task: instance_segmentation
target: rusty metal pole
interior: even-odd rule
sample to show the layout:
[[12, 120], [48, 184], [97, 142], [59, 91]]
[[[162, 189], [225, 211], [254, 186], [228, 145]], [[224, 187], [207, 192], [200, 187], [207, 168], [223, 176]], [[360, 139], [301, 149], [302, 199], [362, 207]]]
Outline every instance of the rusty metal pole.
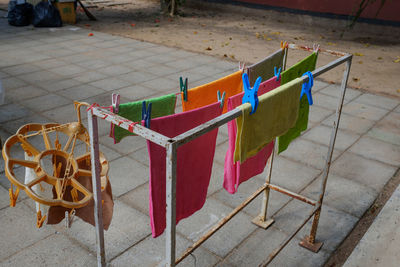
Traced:
[[350, 56], [346, 62], [346, 68], [343, 77], [341, 85], [341, 94], [340, 99], [337, 106], [336, 113], [336, 117], [333, 123], [333, 126], [331, 134], [330, 141], [325, 167], [323, 173], [320, 191], [319, 200], [318, 199], [319, 208], [315, 213], [310, 233], [310, 235], [303, 238], [303, 239], [300, 243], [300, 245], [314, 252], [318, 252], [322, 246], [323, 242], [315, 242], [315, 239], [319, 222], [323, 200], [326, 189], [327, 181], [329, 173], [335, 143], [340, 120], [344, 100], [351, 64], [352, 56]]

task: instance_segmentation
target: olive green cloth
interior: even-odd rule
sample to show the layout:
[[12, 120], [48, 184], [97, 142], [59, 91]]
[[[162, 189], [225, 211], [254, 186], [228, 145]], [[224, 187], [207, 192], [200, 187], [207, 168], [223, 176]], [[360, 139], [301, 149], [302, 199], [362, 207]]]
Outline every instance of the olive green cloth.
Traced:
[[261, 76], [263, 82], [269, 79], [274, 76], [274, 67], [281, 68], [283, 65], [283, 60], [285, 52], [286, 49], [279, 49], [272, 54], [260, 61], [248, 67], [247, 72], [249, 79], [250, 85], [253, 86], [257, 78]]
[[276, 137], [282, 135], [295, 125], [297, 119], [299, 108], [299, 101], [302, 83], [302, 79], [298, 78], [269, 92], [264, 94], [259, 97], [259, 103], [257, 109], [254, 114], [250, 114], [252, 108], [248, 102], [238, 107], [242, 110], [242, 115], [237, 118], [237, 132], [234, 156], [234, 162], [240, 161], [241, 163], [253, 156], [262, 149]]
[[[298, 118], [294, 127], [290, 129], [283, 135], [278, 137], [278, 154], [286, 150], [288, 147], [291, 141], [300, 136], [302, 131], [306, 130], [308, 126], [309, 106], [308, 100], [306, 94], [304, 94], [300, 101], [299, 109], [298, 114]], [[294, 79], [302, 76], [305, 72], [315, 70], [318, 53], [313, 53], [297, 63], [285, 71], [281, 75], [281, 84], [284, 84]]]
[[[174, 114], [175, 110], [176, 100], [176, 94], [170, 94], [163, 96], [154, 98], [146, 100], [146, 107], [150, 103], [152, 103], [151, 118], [155, 118], [169, 115]], [[124, 103], [119, 105], [118, 115], [123, 117], [134, 122], [141, 121], [142, 115], [142, 101], [135, 101], [137, 102]], [[130, 135], [135, 135], [122, 127], [115, 126], [114, 131], [114, 142], [118, 144], [121, 140], [123, 138]]]

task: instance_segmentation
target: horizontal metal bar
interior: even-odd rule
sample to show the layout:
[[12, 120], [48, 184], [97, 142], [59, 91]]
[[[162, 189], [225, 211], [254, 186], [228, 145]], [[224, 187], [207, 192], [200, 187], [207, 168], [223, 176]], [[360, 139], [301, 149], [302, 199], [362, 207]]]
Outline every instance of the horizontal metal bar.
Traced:
[[[241, 109], [236, 108], [236, 109], [230, 111], [218, 117], [192, 129], [185, 132], [173, 138], [172, 137], [173, 141], [176, 141], [178, 146], [180, 146], [222, 125], [229, 121], [239, 117], [242, 113]], [[352, 56], [351, 54], [348, 54], [331, 62], [317, 69], [312, 72], [314, 78], [345, 62], [351, 60]], [[306, 82], [308, 81], [308, 76], [302, 76], [303, 81]]]
[[316, 201], [301, 195], [290, 191], [286, 189], [276, 185], [271, 184], [267, 184], [267, 186], [271, 189], [276, 191], [287, 195], [291, 197], [304, 202], [311, 205], [315, 206], [318, 202]]
[[180, 262], [198, 247], [209, 238], [224, 225], [253, 200], [266, 189], [267, 185], [266, 183], [259, 188], [248, 198], [241, 204], [235, 208], [232, 212], [222, 219], [211, 229], [205, 234], [197, 241], [189, 247], [187, 249], [176, 262], [177, 265]]
[[280, 246], [272, 252], [269, 256], [260, 266], [267, 266], [277, 255], [293, 238], [303, 227], [310, 219], [320, 207], [320, 205], [317, 205], [308, 215], [306, 218], [299, 227], [288, 236]]
[[[338, 56], [343, 56], [347, 54], [343, 52], [326, 49], [323, 49], [319, 48], [318, 51], [318, 53], [321, 53], [329, 55]], [[303, 50], [311, 52], [315, 51], [313, 47], [304, 46], [293, 44], [288, 44], [288, 47], [291, 49]]]
[[136, 134], [161, 146], [166, 147], [167, 143], [170, 143], [170, 138], [143, 126], [139, 123], [133, 125], [134, 122], [126, 119], [105, 109], [98, 107], [93, 107], [93, 114], [102, 119], [112, 123], [120, 127], [129, 131], [131, 124], [132, 131], [131, 132]]

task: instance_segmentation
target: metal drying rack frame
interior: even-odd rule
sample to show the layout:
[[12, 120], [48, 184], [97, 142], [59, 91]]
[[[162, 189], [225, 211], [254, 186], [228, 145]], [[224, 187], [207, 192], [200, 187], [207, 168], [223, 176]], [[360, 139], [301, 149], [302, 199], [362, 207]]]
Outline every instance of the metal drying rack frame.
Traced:
[[[301, 241], [300, 245], [314, 252], [318, 252], [323, 244], [315, 241], [328, 176], [345, 94], [352, 60], [352, 54], [343, 53], [335, 51], [318, 49], [319, 53], [341, 57], [313, 71], [312, 76], [316, 77], [346, 62], [341, 85], [341, 94], [338, 100], [335, 119], [333, 123], [329, 146], [325, 166], [323, 171], [319, 197], [317, 201], [270, 183], [275, 151], [269, 159], [266, 182], [242, 203], [194, 243], [176, 261], [176, 185], [177, 151], [178, 147], [240, 116], [241, 110], [235, 109], [175, 137], [171, 138], [165, 136], [145, 127], [140, 124], [136, 124], [103, 108], [94, 106], [88, 110], [88, 121], [91, 151], [91, 161], [94, 204], [94, 211], [96, 232], [97, 261], [99, 266], [106, 266], [104, 242], [104, 232], [102, 219], [100, 177], [99, 147], [98, 136], [98, 117], [138, 135], [165, 148], [166, 152], [166, 248], [166, 266], [175, 266], [211, 236], [260, 194], [264, 193], [260, 215], [251, 221], [266, 230], [273, 222], [273, 218], [267, 219], [267, 212], [270, 189], [274, 190], [311, 205], [315, 206], [300, 226], [287, 237], [278, 248], [273, 251], [261, 265], [268, 265], [310, 219], [314, 216], [310, 234]], [[290, 44], [286, 48], [314, 51], [315, 48]], [[308, 82], [308, 76], [302, 76], [303, 82]]]

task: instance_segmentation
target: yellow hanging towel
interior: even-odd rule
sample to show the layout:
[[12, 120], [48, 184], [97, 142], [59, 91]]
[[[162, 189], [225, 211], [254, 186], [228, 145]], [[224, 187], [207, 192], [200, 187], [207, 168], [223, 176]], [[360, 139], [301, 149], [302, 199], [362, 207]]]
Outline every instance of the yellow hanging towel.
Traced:
[[[243, 91], [242, 71], [240, 70], [236, 72], [212, 82], [187, 90], [187, 101], [184, 101], [183, 94], [181, 92], [182, 102], [182, 107], [183, 111], [187, 111], [195, 109], [212, 104], [218, 101], [217, 92], [220, 90], [221, 94], [226, 93], [225, 99], [240, 93]], [[227, 105], [224, 104], [223, 113], [227, 112]]]
[[294, 126], [297, 120], [299, 107], [301, 87], [303, 82], [301, 78], [297, 78], [259, 97], [259, 103], [256, 112], [250, 115], [251, 109], [251, 105], [246, 103], [238, 107], [242, 110], [242, 115], [237, 118], [237, 132], [234, 156], [234, 161], [244, 162], [248, 158], [253, 156], [276, 137], [285, 134], [288, 130]]

